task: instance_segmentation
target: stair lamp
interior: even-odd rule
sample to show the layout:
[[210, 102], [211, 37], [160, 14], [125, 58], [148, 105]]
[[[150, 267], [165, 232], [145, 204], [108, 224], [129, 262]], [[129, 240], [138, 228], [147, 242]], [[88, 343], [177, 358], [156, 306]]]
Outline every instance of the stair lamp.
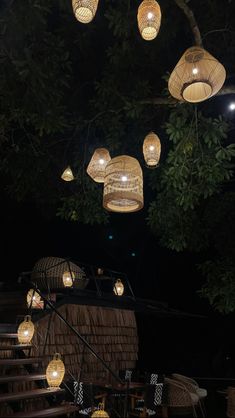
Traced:
[[66, 271], [63, 274], [63, 281], [64, 287], [72, 287], [74, 282], [75, 276], [74, 272]]
[[96, 13], [98, 5], [98, 0], [72, 0], [72, 4], [73, 10], [75, 16], [78, 21], [85, 24], [90, 23], [93, 19]]
[[152, 167], [153, 168], [157, 166], [159, 162], [161, 153], [161, 143], [159, 138], [154, 132], [150, 132], [145, 138], [144, 140], [143, 147], [143, 152], [145, 161], [148, 167]]
[[27, 294], [27, 306], [33, 308], [41, 308], [41, 305], [42, 303], [40, 295], [33, 289], [30, 289]]
[[61, 360], [61, 356], [59, 353], [55, 353], [52, 360], [49, 363], [46, 370], [46, 376], [47, 382], [49, 386], [49, 389], [59, 388], [63, 380], [65, 372], [65, 367], [63, 361]]
[[209, 53], [201, 47], [196, 46], [187, 49], [177, 64], [170, 76], [168, 83], [169, 93], [175, 98], [179, 100], [194, 103], [201, 102], [215, 95], [222, 87], [226, 77], [226, 73], [225, 69], [221, 63]]
[[23, 322], [21, 322], [18, 328], [17, 332], [18, 336], [18, 340], [20, 344], [26, 344], [26, 345], [30, 344], [34, 334], [34, 325], [32, 321], [31, 322], [31, 317], [30, 315], [26, 315]]
[[161, 10], [159, 5], [157, 1], [153, 0], [143, 0], [138, 9], [137, 19], [139, 30], [141, 35], [144, 40], [149, 41], [155, 39], [159, 31], [161, 23]]

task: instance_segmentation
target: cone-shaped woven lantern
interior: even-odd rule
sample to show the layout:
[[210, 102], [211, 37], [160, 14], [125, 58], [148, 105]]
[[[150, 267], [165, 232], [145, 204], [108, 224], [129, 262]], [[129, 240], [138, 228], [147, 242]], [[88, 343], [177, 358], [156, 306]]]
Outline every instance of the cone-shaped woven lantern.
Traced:
[[149, 41], [155, 39], [159, 31], [161, 23], [161, 10], [159, 4], [154, 0], [143, 0], [138, 9], [137, 20], [140, 33], [143, 39]]
[[222, 64], [205, 50], [203, 48], [196, 46], [197, 47], [192, 47], [186, 50], [182, 57], [179, 61], [171, 74], [168, 84], [169, 91], [173, 97], [179, 100], [182, 100], [193, 103], [201, 102], [213, 96], [220, 90], [224, 83], [226, 76], [226, 71]]
[[74, 283], [75, 276], [74, 272], [66, 271], [63, 274], [63, 281], [64, 287], [72, 287], [73, 285], [73, 281]]
[[148, 167], [156, 167], [159, 162], [160, 158], [161, 150], [161, 143], [159, 138], [154, 132], [150, 132], [145, 138], [143, 145], [143, 152], [145, 161]]
[[105, 175], [103, 199], [103, 204], [104, 208], [110, 211], [125, 213], [139, 211], [143, 206], [143, 181], [142, 170], [138, 161], [134, 158], [126, 155], [122, 155], [114, 158], [107, 164]]
[[90, 23], [93, 19], [96, 13], [98, 5], [98, 0], [72, 0], [72, 5], [75, 17], [76, 17], [78, 21], [85, 24]]
[[124, 286], [121, 280], [122, 279], [117, 279], [113, 288], [113, 292], [114, 290], [115, 295], [122, 296], [124, 292]]
[[30, 289], [27, 294], [27, 303], [28, 307], [36, 308], [40, 308], [41, 306], [41, 298], [39, 294], [35, 291], [33, 290], [35, 289]]
[[87, 168], [87, 173], [95, 182], [102, 183], [104, 182], [105, 172], [106, 167], [111, 158], [108, 150], [104, 148], [97, 148], [94, 153]]
[[28, 315], [26, 317], [25, 315], [24, 321], [19, 325], [17, 333], [18, 335], [18, 340], [20, 344], [29, 344], [31, 341], [33, 337], [34, 333], [34, 325], [32, 321], [31, 322], [31, 317], [32, 316]]
[[72, 171], [69, 165], [64, 171], [61, 176], [61, 177], [64, 181], [69, 182], [74, 180], [74, 176]]
[[65, 371], [65, 367], [63, 361], [61, 360], [61, 356], [59, 353], [55, 353], [53, 359], [49, 363], [46, 370], [46, 378], [50, 389], [51, 388], [58, 388], [62, 382], [64, 377]]
[[104, 404], [100, 403], [98, 407], [98, 411], [97, 409], [92, 415], [91, 418], [109, 418], [109, 417], [108, 413], [104, 410]]

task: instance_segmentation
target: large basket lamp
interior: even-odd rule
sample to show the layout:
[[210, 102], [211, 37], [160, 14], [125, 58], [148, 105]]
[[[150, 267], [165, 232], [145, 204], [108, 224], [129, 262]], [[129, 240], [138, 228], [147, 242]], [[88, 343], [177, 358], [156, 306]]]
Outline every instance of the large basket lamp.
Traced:
[[90, 23], [93, 19], [96, 13], [98, 5], [98, 0], [72, 0], [72, 4], [73, 10], [75, 16], [78, 21], [85, 24]]
[[61, 356], [59, 353], [55, 353], [53, 359], [49, 363], [46, 370], [46, 377], [49, 388], [59, 388], [61, 383], [62, 383], [65, 373], [65, 367], [63, 361], [61, 360]]
[[31, 317], [30, 315], [26, 315], [23, 322], [21, 322], [18, 328], [17, 332], [18, 340], [20, 344], [30, 344], [34, 334], [34, 325], [32, 321], [31, 322]]
[[122, 155], [112, 159], [107, 165], [104, 184], [103, 203], [104, 208], [110, 211], [124, 213], [139, 211], [143, 206], [143, 179], [142, 170], [139, 163], [135, 158], [126, 155]]
[[170, 94], [176, 99], [193, 103], [201, 102], [215, 95], [222, 87], [225, 81], [226, 75], [225, 69], [221, 63], [209, 53], [201, 47], [198, 46], [192, 47], [186, 50], [174, 69], [169, 79], [168, 86]]
[[96, 149], [91, 159], [87, 168], [87, 173], [95, 182], [100, 183], [104, 183], [105, 171], [107, 165], [111, 158], [108, 150], [104, 148], [99, 148], [97, 149]]
[[161, 10], [159, 5], [157, 1], [153, 0], [143, 0], [138, 9], [137, 19], [139, 30], [141, 35], [144, 40], [149, 41], [155, 39], [159, 31], [161, 23]]
[[161, 153], [161, 143], [159, 138], [154, 132], [150, 132], [145, 138], [143, 144], [143, 153], [145, 161], [148, 167], [152, 167], [153, 168], [157, 166], [159, 162]]

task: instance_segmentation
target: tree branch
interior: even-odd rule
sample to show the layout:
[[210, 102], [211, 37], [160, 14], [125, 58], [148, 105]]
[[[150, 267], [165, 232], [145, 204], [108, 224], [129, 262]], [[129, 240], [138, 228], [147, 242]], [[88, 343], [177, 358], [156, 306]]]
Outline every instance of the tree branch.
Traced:
[[202, 39], [200, 31], [196, 20], [193, 12], [185, 2], [185, 0], [174, 0], [178, 7], [183, 11], [189, 22], [191, 29], [192, 30], [195, 42], [195, 45], [203, 47], [202, 46]]

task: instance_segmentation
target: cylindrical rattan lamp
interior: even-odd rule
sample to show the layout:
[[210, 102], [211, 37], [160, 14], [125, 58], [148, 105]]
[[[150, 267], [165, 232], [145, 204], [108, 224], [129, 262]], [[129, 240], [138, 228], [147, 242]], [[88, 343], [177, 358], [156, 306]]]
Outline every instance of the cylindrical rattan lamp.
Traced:
[[159, 138], [154, 132], [150, 132], [145, 138], [143, 145], [143, 152], [145, 161], [148, 167], [156, 167], [158, 164], [160, 159], [161, 151], [161, 143]]
[[98, 0], [72, 0], [72, 4], [73, 10], [75, 16], [78, 21], [85, 24], [90, 23], [93, 19], [96, 13], [98, 5]]
[[73, 181], [74, 180], [74, 176], [72, 171], [69, 165], [64, 171], [61, 176], [61, 180], [62, 179], [67, 182]]
[[18, 340], [20, 344], [30, 344], [34, 334], [34, 325], [32, 321], [31, 322], [31, 317], [32, 316], [28, 315], [26, 317], [25, 315], [24, 321], [19, 325], [17, 333], [18, 335]]
[[215, 95], [222, 87], [226, 77], [226, 73], [225, 69], [221, 63], [204, 49], [198, 46], [192, 47], [186, 50], [182, 57], [179, 61], [171, 74], [168, 84], [169, 91], [173, 97], [179, 100], [183, 100], [188, 102], [195, 103], [201, 102]]
[[161, 10], [159, 4], [154, 0], [143, 0], [138, 9], [137, 20], [140, 33], [143, 39], [149, 41], [155, 39], [159, 31], [161, 23]]
[[115, 294], [115, 295], [120, 296], [122, 296], [124, 292], [124, 286], [121, 280], [122, 279], [117, 279], [117, 280], [114, 285], [113, 290]]
[[65, 371], [65, 367], [63, 361], [61, 360], [61, 356], [59, 353], [55, 353], [53, 359], [49, 363], [46, 370], [46, 378], [50, 389], [51, 388], [58, 388], [62, 382], [64, 377]]
[[142, 170], [138, 161], [134, 158], [126, 155], [122, 155], [114, 158], [107, 164], [104, 184], [103, 203], [104, 208], [110, 211], [123, 213], [139, 211], [143, 206], [143, 179]]
[[65, 271], [63, 274], [63, 281], [64, 287], [72, 287], [73, 285], [73, 284], [75, 277], [74, 273], [69, 271]]
[[39, 294], [33, 289], [30, 289], [27, 294], [27, 306], [33, 308], [37, 308], [35, 309], [41, 308], [41, 298]]
[[99, 148], [95, 150], [87, 168], [87, 173], [95, 182], [102, 183], [104, 182], [105, 172], [106, 167], [111, 158], [108, 150], [104, 148]]

